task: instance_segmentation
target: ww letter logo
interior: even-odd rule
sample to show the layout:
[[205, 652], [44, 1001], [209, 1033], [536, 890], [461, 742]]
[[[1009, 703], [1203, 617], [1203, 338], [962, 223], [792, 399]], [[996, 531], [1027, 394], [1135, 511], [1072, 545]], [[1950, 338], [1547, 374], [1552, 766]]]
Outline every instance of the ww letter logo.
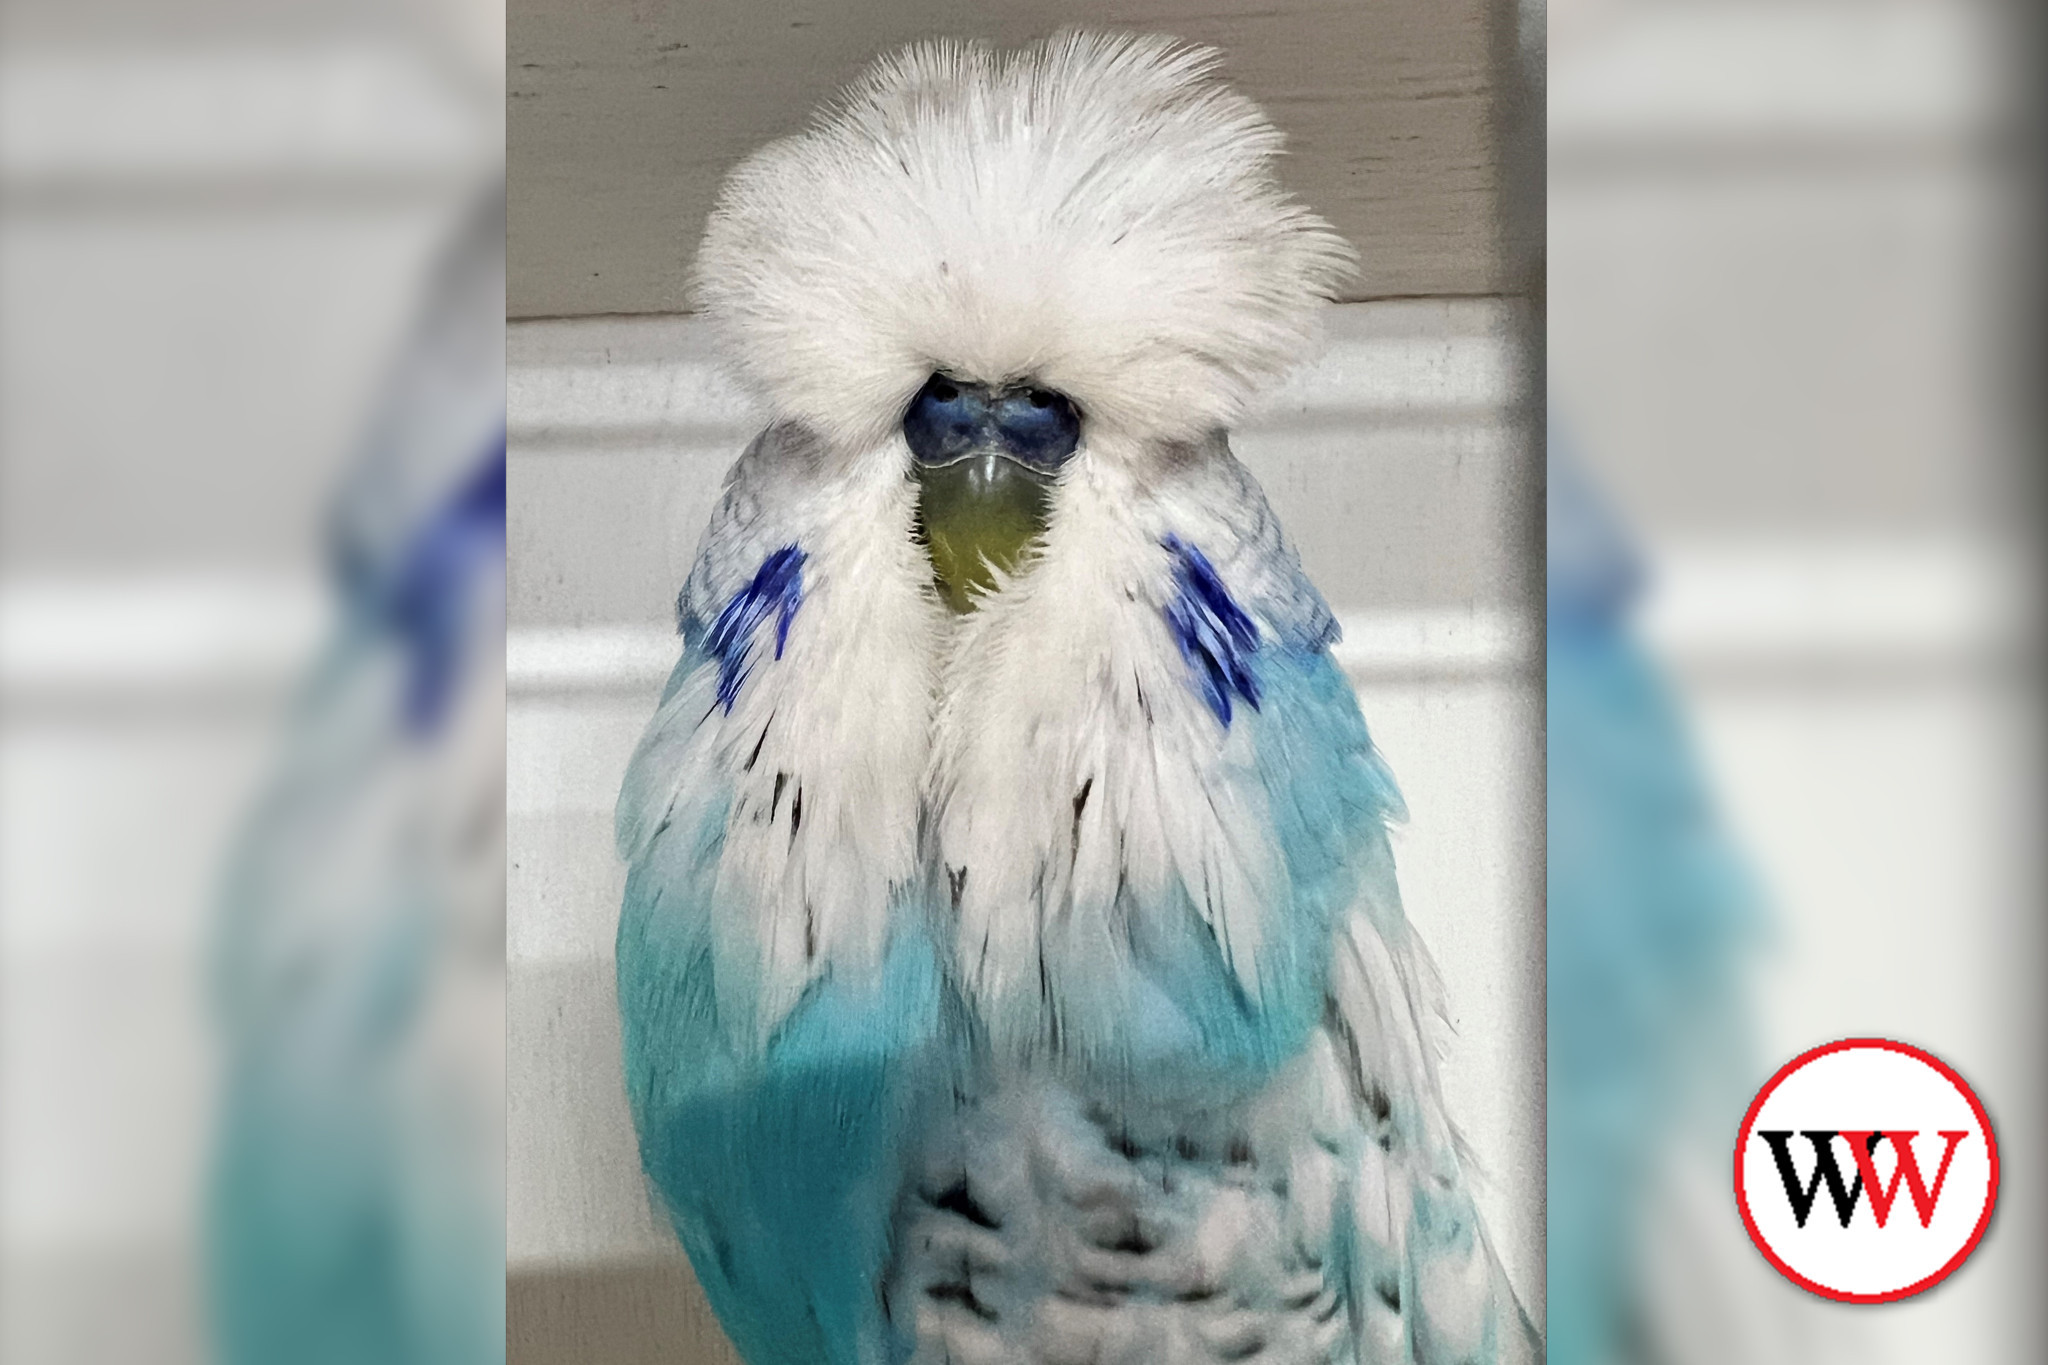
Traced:
[[[1999, 1156], [1988, 1117], [1973, 1090], [1949, 1066], [1917, 1048], [1886, 1040], [1856, 1039], [1816, 1048], [1783, 1067], [1756, 1097], [1743, 1124], [1735, 1156], [1735, 1191], [1744, 1221], [1758, 1248], [1779, 1271], [1809, 1290], [1835, 1300], [1863, 1303], [1887, 1302], [1921, 1292], [1953, 1274], [1980, 1241], [1996, 1201]], [[1903, 1191], [1911, 1212], [1899, 1206]]]

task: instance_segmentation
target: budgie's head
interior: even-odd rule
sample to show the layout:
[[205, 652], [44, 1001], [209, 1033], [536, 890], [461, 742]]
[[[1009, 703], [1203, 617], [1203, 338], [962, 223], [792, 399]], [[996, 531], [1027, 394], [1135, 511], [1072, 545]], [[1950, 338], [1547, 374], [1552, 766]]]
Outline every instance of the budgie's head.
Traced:
[[1214, 79], [1219, 54], [1160, 38], [1070, 34], [1011, 53], [951, 41], [920, 45], [881, 61], [802, 134], [769, 145], [741, 164], [724, 187], [698, 258], [699, 299], [744, 378], [775, 409], [848, 452], [872, 452], [901, 432], [918, 462], [942, 466], [978, 449], [1047, 472], [1109, 432], [1139, 443], [1190, 439], [1231, 424], [1257, 392], [1301, 359], [1314, 342], [1317, 307], [1349, 269], [1350, 250], [1326, 223], [1287, 197], [1272, 173], [1282, 138], [1255, 106]]

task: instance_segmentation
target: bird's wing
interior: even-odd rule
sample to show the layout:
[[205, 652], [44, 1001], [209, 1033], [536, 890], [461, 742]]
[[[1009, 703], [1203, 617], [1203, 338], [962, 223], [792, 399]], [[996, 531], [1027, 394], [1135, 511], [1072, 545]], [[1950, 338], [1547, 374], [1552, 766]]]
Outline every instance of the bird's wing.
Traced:
[[799, 428], [775, 425], [760, 433], [726, 475], [724, 487], [676, 605], [677, 630], [684, 647], [663, 691], [659, 709], [632, 758], [616, 812], [616, 839], [619, 856], [634, 864], [648, 856], [657, 838], [667, 834], [676, 823], [677, 804], [693, 786], [702, 787], [695, 769], [708, 765], [713, 755], [691, 747], [712, 715], [687, 708], [677, 694], [715, 663], [705, 637], [723, 607], [737, 596], [775, 548], [797, 546], [803, 527], [801, 480], [792, 477], [809, 437]]
[[937, 616], [928, 564], [912, 537], [915, 491], [892, 460], [839, 460], [805, 429], [783, 423], [763, 432], [733, 469], [677, 605], [682, 654], [625, 776], [616, 816], [617, 849], [630, 867], [628, 906], [668, 897], [667, 922], [690, 924], [712, 955], [709, 987], [720, 1033], [736, 1046], [759, 1051], [818, 981], [879, 974], [890, 941], [893, 907], [917, 872], [917, 805], [931, 701], [930, 669]]
[[1489, 1240], [1472, 1198], [1470, 1160], [1445, 1111], [1433, 1059], [1437, 986], [1425, 952], [1412, 935], [1386, 933], [1384, 912], [1360, 909], [1350, 917], [1333, 960], [1328, 1034], [1334, 1039], [1359, 1125], [1352, 1143], [1350, 1257], [1353, 1306], [1360, 1325], [1360, 1361], [1541, 1361], [1542, 1347]]
[[1541, 1351], [1489, 1244], [1469, 1194], [1470, 1160], [1446, 1112], [1436, 1064], [1444, 1017], [1441, 980], [1402, 908], [1387, 825], [1406, 816], [1392, 776], [1373, 744], [1353, 692], [1328, 649], [1337, 637], [1334, 619], [1306, 577], [1257, 484], [1225, 449], [1216, 450], [1190, 474], [1207, 486], [1190, 499], [1192, 521], [1214, 546], [1217, 575], [1261, 627], [1256, 674], [1264, 696], [1255, 723], [1259, 778], [1297, 902], [1336, 899], [1322, 1030], [1335, 1051], [1353, 1124], [1338, 1140], [1349, 1166], [1351, 1296], [1363, 1361], [1521, 1360]]
[[835, 1361], [872, 1358], [879, 1277], [905, 1128], [913, 1121], [924, 1054], [937, 1034], [937, 954], [903, 911], [915, 850], [919, 724], [892, 723], [891, 698], [928, 706], [929, 686], [894, 653], [922, 647], [914, 632], [877, 625], [868, 616], [891, 592], [929, 595], [929, 569], [917, 579], [906, 480], [882, 470], [863, 481], [825, 463], [818, 441], [801, 429], [778, 425], [759, 437], [733, 470], [678, 605], [683, 654], [628, 770], [617, 811], [618, 847], [629, 868], [616, 948], [624, 1065], [644, 1166], [727, 1330], [749, 1359]]

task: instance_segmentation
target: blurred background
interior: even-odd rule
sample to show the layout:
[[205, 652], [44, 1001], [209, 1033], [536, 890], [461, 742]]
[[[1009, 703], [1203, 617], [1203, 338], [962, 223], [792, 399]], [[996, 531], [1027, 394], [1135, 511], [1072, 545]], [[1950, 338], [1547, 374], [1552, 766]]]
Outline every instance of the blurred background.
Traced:
[[[1552, 0], [1548, 84], [1548, 387], [1552, 435], [1550, 656], [1551, 1292], [1554, 1361], [2000, 1361], [2043, 1360], [2042, 1199], [2043, 1040], [2042, 732], [2039, 639], [2041, 312], [2037, 8], [1957, 0]], [[1943, 1056], [1978, 1088], [2007, 1154], [1998, 1218], [1970, 1265], [1937, 1291], [1881, 1309], [1843, 1308], [1806, 1295], [1774, 1275], [1747, 1243], [1728, 1194], [1728, 1161], [1747, 1100], [1776, 1067], [1811, 1045], [1856, 1034], [1899, 1037]], [[1613, 806], [1655, 789], [1668, 820]]]
[[[1684, 901], [1696, 950], [1656, 962], [1657, 1042], [1695, 1050], [1628, 1059], [1660, 1079], [1626, 1199], [1593, 1210], [1606, 1255], [1560, 1261], [1558, 1159], [1552, 1152], [1550, 1304], [1604, 1277], [1558, 1361], [2042, 1360], [2042, 1190], [2033, 1164], [2009, 1161], [1998, 1221], [1968, 1270], [1923, 1300], [1861, 1312], [1824, 1305], [1777, 1279], [1747, 1245], [1726, 1195], [1726, 1158], [1743, 1103], [1779, 1061], [1846, 1033], [1893, 1034], [1945, 1056], [1978, 1086], [2009, 1153], [2042, 1147], [2041, 850], [2038, 110], [2038, 15], [1997, 0], [1562, 0], [1523, 4], [1275, 5], [1233, 14], [1163, 1], [1091, 8], [1090, 16], [1217, 41], [1293, 138], [1288, 177], [1367, 253], [1331, 355], [1241, 441], [1351, 628], [1350, 666], [1417, 811], [1401, 853], [1417, 915], [1451, 967], [1464, 1040], [1449, 1077], [1494, 1157], [1493, 1206], [1524, 1294], [1542, 1304], [1540, 1066], [1482, 1044], [1529, 1021], [1540, 858], [1535, 660], [1532, 327], [1547, 296], [1550, 423], [1585, 491], [1574, 533], [1594, 544], [1578, 603], [1640, 668], [1627, 695], [1713, 846], [1714, 894]], [[502, 12], [482, 0], [7, 0], [0, 8], [0, 1357], [12, 1362], [209, 1361], [219, 1354], [205, 1248], [250, 1020], [222, 999], [231, 907], [321, 733], [403, 751], [406, 685], [386, 677], [354, 732], [321, 721], [361, 637], [338, 545], [402, 550], [460, 506], [490, 433], [405, 442], [408, 374], [490, 196], [512, 96], [512, 510], [511, 1029], [531, 1083], [512, 1110], [511, 1323], [527, 1359], [655, 1358], [679, 1340], [718, 1349], [634, 1176], [602, 994], [616, 887], [603, 828], [621, 763], [669, 660], [663, 617], [723, 468], [751, 429], [681, 315], [681, 277], [718, 173], [893, 41], [945, 29], [1024, 37], [1069, 17], [1032, 3], [975, 16], [919, 5], [597, 7], [519, 0], [506, 91]], [[469, 792], [409, 809], [474, 809], [480, 747], [434, 743], [396, 789]], [[488, 950], [427, 996], [493, 1021]], [[1545, 22], [1548, 18], [1549, 286], [1540, 286]], [[1553, 846], [1550, 935], [1585, 929]], [[259, 904], [291, 905], [305, 865], [284, 857]], [[1551, 1131], [1582, 1092], [1560, 1083], [1552, 1022]], [[461, 697], [471, 739], [489, 727], [489, 688]], [[493, 1059], [458, 1027], [438, 1057]], [[495, 1162], [488, 1131], [444, 1149]], [[1565, 761], [1553, 673], [1550, 765]]]
[[[388, 607], [395, 569], [496, 450], [501, 293], [494, 259], [480, 261], [490, 288], [461, 307], [452, 280], [480, 251], [502, 252], [486, 205], [502, 172], [502, 12], [486, 0], [9, 0], [0, 8], [0, 1358], [23, 1365], [319, 1359], [275, 1339], [230, 1351], [224, 1319], [247, 1316], [249, 1275], [234, 1258], [270, 1258], [281, 1297], [299, 1269], [347, 1262], [362, 1279], [361, 1219], [345, 1256], [315, 1218], [356, 1206], [339, 1173], [350, 1154], [386, 1147], [386, 1166], [452, 1189], [498, 1168], [498, 1139], [403, 1092], [426, 1075], [473, 1077], [482, 1094], [501, 1068], [494, 887], [421, 889], [449, 870], [422, 811], [496, 807], [495, 665], [451, 667], [437, 724], [407, 737]], [[385, 1103], [378, 1134], [328, 1128], [328, 1180], [269, 1167], [268, 1190], [232, 1189], [218, 1176], [353, 1086]], [[397, 1035], [352, 1053], [341, 1043], [371, 1012], [364, 943], [413, 962]], [[496, 633], [491, 581], [465, 550], [459, 617], [483, 633], [446, 632], [467, 661]], [[451, 352], [430, 319], [453, 312], [482, 328], [484, 364], [442, 365], [424, 388], [421, 356]], [[437, 924], [490, 906], [467, 946], [390, 950], [395, 924]], [[411, 1115], [435, 1156], [407, 1167], [388, 1152], [424, 1150], [389, 1135]], [[479, 1259], [452, 1240], [421, 1265], [469, 1267]], [[294, 1074], [307, 1083], [290, 1096], [262, 1078]], [[386, 1209], [426, 1208], [425, 1193], [389, 1198]]]
[[918, 38], [979, 36], [1014, 45], [1074, 24], [1165, 32], [1222, 49], [1225, 76], [1262, 105], [1289, 139], [1282, 180], [1359, 248], [1362, 271], [1331, 316], [1329, 351], [1233, 435], [1346, 631], [1340, 656], [1413, 813], [1395, 840], [1406, 907], [1444, 972], [1454, 1035], [1444, 1066], [1449, 1105], [1478, 1153], [1479, 1203], [1515, 1286], [1537, 1322], [1544, 1317], [1543, 1227], [1540, 385], [1535, 379], [1541, 236], [1538, 101], [1542, 22], [1508, 0], [1287, 0], [1265, 3], [882, 0], [591, 5], [575, 0], [513, 0], [508, 35], [509, 260], [508, 909], [508, 1349], [519, 1363], [732, 1361], [665, 1220], [650, 1208], [620, 1078], [612, 948], [624, 873], [613, 852], [611, 818], [622, 771], [678, 652], [672, 608], [727, 469], [763, 421], [722, 378], [684, 287], [704, 218], [725, 172], [765, 140], [792, 132], [875, 56]]

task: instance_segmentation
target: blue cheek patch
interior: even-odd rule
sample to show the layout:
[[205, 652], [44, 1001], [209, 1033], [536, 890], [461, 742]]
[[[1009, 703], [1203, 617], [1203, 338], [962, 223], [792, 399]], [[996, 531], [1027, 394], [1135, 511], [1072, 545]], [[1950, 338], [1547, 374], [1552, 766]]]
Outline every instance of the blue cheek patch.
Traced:
[[765, 559], [753, 580], [730, 600], [713, 623], [703, 642], [704, 651], [719, 662], [717, 698], [729, 715], [750, 671], [754, 634], [773, 614], [776, 618], [774, 658], [782, 658], [789, 628], [803, 600], [802, 568], [808, 556], [792, 543], [773, 552]]
[[1169, 533], [1161, 542], [1174, 558], [1175, 595], [1164, 609], [1163, 615], [1207, 705], [1227, 729], [1233, 718], [1233, 694], [1256, 711], [1260, 705], [1260, 688], [1249, 662], [1259, 646], [1257, 626], [1233, 599], [1202, 551]]

